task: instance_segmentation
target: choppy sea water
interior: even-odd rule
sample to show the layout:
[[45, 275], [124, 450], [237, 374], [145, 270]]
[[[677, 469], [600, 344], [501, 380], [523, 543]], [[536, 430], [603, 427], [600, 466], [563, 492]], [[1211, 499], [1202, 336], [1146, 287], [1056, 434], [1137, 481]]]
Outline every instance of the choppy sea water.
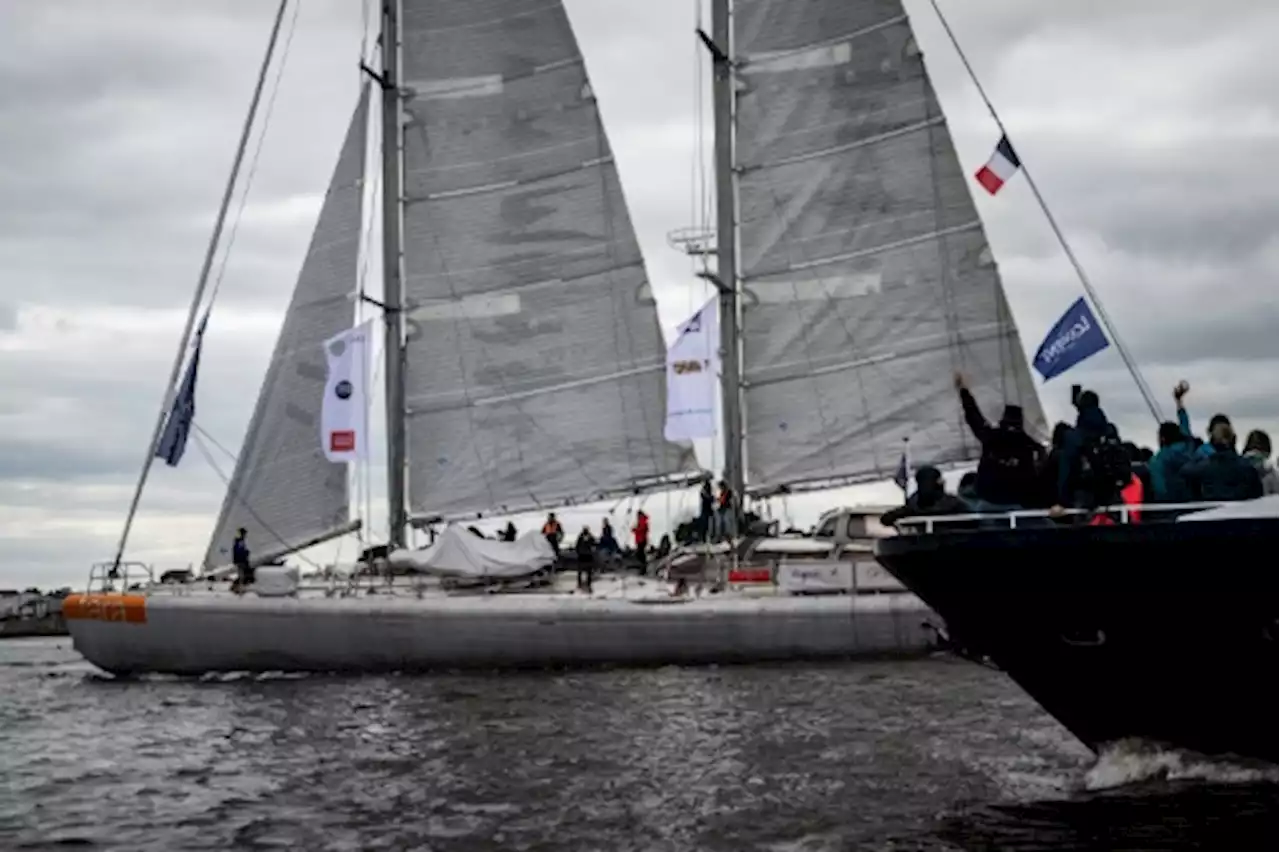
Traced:
[[120, 850], [274, 849], [331, 850], [752, 850], [1159, 849], [1270, 850], [1276, 848], [1277, 790], [1274, 769], [1260, 771], [1129, 748], [1096, 759], [996, 671], [948, 658], [906, 663], [767, 666], [566, 673], [347, 678], [283, 677], [112, 682], [78, 658], [67, 639], [8, 641], [0, 648], [0, 849], [86, 848]]

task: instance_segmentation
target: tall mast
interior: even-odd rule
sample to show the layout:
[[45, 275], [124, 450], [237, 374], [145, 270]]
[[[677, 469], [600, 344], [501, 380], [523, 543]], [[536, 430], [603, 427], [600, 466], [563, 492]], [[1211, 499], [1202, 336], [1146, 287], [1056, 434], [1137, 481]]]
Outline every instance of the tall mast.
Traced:
[[399, 73], [399, 0], [383, 0], [381, 41], [382, 69], [382, 142], [384, 322], [385, 336], [385, 377], [389, 527], [389, 545], [394, 548], [404, 546], [407, 523], [405, 475], [405, 421], [404, 344], [402, 310], [403, 281], [402, 274], [402, 130]]
[[186, 358], [187, 350], [208, 282], [224, 225], [277, 41], [288, 0], [280, 0], [246, 117], [244, 122], [233, 162], [203, 262], [178, 350], [173, 363], [157, 421], [148, 445], [144, 462], [129, 508], [113, 562], [113, 568], [118, 568], [125, 552], [132, 525], [176, 394], [179, 377]]
[[733, 67], [731, 0], [712, 0], [712, 33], [714, 69], [713, 89], [717, 226], [717, 275], [719, 287], [719, 316], [722, 357], [722, 405], [724, 436], [724, 475], [740, 507], [745, 484], [741, 403], [741, 380], [739, 320], [739, 284], [737, 270], [737, 211], [734, 166], [734, 113], [735, 83]]

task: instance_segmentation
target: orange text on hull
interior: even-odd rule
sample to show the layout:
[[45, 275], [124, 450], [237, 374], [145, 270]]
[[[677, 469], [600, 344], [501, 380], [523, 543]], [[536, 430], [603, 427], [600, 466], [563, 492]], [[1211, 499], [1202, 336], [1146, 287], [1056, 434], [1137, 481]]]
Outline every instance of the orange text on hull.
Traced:
[[141, 595], [115, 594], [73, 594], [64, 599], [62, 610], [65, 620], [86, 620], [134, 623], [139, 624], [146, 623], [146, 597]]

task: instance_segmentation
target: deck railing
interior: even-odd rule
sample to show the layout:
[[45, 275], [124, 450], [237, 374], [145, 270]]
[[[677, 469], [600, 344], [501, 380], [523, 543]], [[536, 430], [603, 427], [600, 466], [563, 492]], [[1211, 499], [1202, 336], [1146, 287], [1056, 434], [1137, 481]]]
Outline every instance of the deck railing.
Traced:
[[[1006, 527], [1011, 529], [1032, 526], [1042, 528], [1060, 518], [1106, 516], [1120, 524], [1138, 523], [1134, 516], [1139, 516], [1145, 522], [1168, 522], [1182, 515], [1220, 507], [1227, 504], [1221, 501], [1167, 504], [1116, 505], [1089, 509], [1066, 508], [1055, 514], [1046, 509], [1031, 509], [1006, 512], [974, 513], [932, 516], [924, 515], [907, 517], [897, 521], [897, 527], [923, 528], [924, 534], [934, 533], [937, 526], [981, 523], [985, 528]], [[1029, 526], [1027, 521], [1035, 521]]]
[[113, 562], [102, 562], [92, 564], [86, 590], [91, 593], [100, 592], [127, 591], [136, 586], [148, 588], [155, 583], [154, 572], [151, 566], [138, 562], [121, 562], [117, 565]]

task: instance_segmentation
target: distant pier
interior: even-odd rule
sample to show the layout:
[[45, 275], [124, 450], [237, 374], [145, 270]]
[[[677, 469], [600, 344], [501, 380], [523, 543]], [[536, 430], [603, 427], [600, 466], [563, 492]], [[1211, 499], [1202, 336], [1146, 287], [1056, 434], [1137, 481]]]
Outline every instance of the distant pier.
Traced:
[[69, 589], [47, 594], [34, 589], [23, 592], [12, 590], [0, 590], [0, 639], [69, 635], [62, 612], [62, 601]]

